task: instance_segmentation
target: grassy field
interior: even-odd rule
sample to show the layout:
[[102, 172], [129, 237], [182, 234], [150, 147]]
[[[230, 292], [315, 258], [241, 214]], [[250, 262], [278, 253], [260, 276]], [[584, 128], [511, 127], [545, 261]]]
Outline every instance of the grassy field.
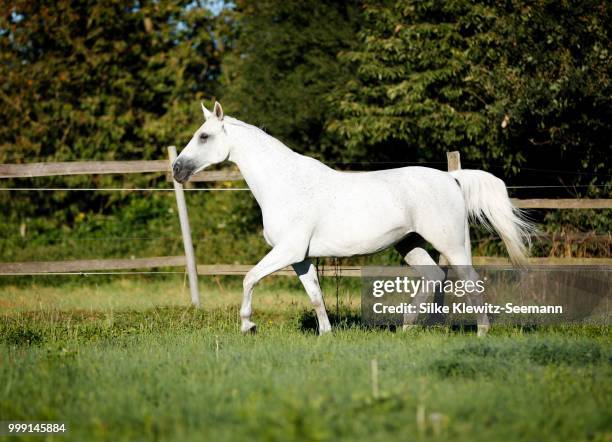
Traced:
[[[238, 330], [239, 283], [203, 283], [204, 308], [197, 311], [189, 307], [182, 277], [159, 280], [136, 278], [66, 283], [54, 286], [32, 283], [0, 286], [0, 420], [62, 420], [69, 423], [70, 433], [52, 440], [200, 440], [223, 441], [250, 440], [288, 441], [299, 440], [344, 441], [433, 440], [483, 441], [500, 440], [579, 440], [610, 441], [612, 437], [612, 353], [610, 329], [601, 327], [538, 330], [496, 329], [485, 339], [478, 339], [473, 332], [444, 328], [415, 330], [408, 333], [363, 328], [357, 321], [359, 297], [354, 288], [340, 287], [337, 317], [335, 293], [328, 296], [328, 307], [337, 325], [333, 335], [316, 337], [316, 324], [305, 295], [293, 285], [271, 282], [257, 290], [254, 301], [258, 335], [242, 336]], [[373, 389], [371, 361], [377, 360], [379, 391]]]

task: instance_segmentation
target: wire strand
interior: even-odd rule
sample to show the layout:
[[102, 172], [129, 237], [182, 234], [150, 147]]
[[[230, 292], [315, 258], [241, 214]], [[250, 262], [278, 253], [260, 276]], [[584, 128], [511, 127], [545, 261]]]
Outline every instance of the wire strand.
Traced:
[[[152, 191], [173, 192], [175, 189], [165, 188], [50, 188], [40, 187], [36, 188], [16, 187], [17, 188], [2, 187], [0, 191], [84, 191], [140, 191], [145, 192]], [[603, 187], [611, 187], [612, 184], [599, 184], [597, 185], [535, 185], [513, 186], [507, 186], [508, 189], [527, 189], [550, 188], [565, 188], [569, 189], [576, 188]], [[250, 188], [183, 188], [184, 191], [206, 192], [221, 191], [250, 191]]]
[[97, 275], [132, 275], [155, 274], [184, 274], [184, 271], [127, 271], [125, 272], [44, 272], [22, 273], [18, 273], [0, 272], [0, 276], [30, 276], [63, 275], [78, 275], [82, 276]]
[[536, 185], [514, 186], [505, 186], [509, 189], [514, 189], [543, 188], [565, 188], [569, 189], [576, 188], [601, 187], [608, 187], [612, 186], [612, 184], [603, 184], [599, 185]]
[[[153, 191], [174, 192], [174, 189], [170, 188], [44, 188], [46, 187], [30, 188], [21, 187], [17, 188], [9, 188], [5, 187], [0, 189], [0, 191]], [[246, 191], [251, 190], [248, 188], [184, 188], [183, 191]]]
[[[181, 237], [180, 234], [174, 237], [161, 236], [159, 237], [89, 237], [75, 238], [69, 237], [53, 238], [47, 239], [47, 244], [54, 244], [75, 241], [73, 242], [86, 241], [155, 241], [181, 241]], [[17, 241], [29, 242], [33, 239], [30, 237], [16, 237], [10, 239]]]

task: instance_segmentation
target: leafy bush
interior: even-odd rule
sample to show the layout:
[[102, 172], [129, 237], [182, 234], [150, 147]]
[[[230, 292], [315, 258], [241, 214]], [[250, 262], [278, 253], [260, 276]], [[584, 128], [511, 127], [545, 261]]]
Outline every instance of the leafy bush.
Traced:
[[[342, 56], [355, 74], [351, 80], [338, 86], [331, 98], [339, 110], [327, 126], [331, 131], [342, 136], [355, 157], [370, 159], [440, 161], [447, 151], [460, 149], [466, 164], [500, 171], [507, 176], [519, 174], [512, 183], [529, 184], [559, 184], [557, 177], [563, 176], [565, 185], [610, 183], [607, 155], [612, 127], [610, 123], [610, 38], [609, 34], [610, 6], [599, 1], [479, 1], [454, 0], [450, 1], [427, 1], [365, 2], [365, 21], [360, 31], [361, 45]], [[544, 169], [554, 172], [551, 177], [530, 169]]]

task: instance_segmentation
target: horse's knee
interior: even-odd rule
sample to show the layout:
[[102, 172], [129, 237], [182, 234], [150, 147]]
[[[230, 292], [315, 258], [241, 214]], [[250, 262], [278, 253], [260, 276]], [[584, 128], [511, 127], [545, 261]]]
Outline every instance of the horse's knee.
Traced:
[[243, 280], [243, 289], [245, 292], [250, 291], [254, 287], [257, 282], [257, 278], [250, 272], [248, 272]]

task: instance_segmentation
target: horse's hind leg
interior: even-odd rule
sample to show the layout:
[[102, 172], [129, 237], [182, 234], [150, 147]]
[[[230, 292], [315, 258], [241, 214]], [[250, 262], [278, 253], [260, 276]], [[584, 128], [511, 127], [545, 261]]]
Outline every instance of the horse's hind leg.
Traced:
[[331, 331], [331, 325], [326, 310], [322, 294], [317, 275], [316, 269], [309, 259], [305, 259], [304, 261], [294, 264], [293, 263], [293, 268], [303, 285], [312, 303], [316, 313], [318, 322], [319, 332], [320, 335]]
[[[444, 281], [445, 277], [445, 273], [436, 263], [424, 248], [422, 248], [423, 242], [422, 238], [409, 236], [395, 245], [396, 250], [402, 255], [406, 263], [419, 275], [425, 278], [425, 280], [438, 281]], [[418, 317], [418, 313], [422, 304], [426, 302], [428, 294], [421, 289], [413, 298], [412, 305], [417, 306], [415, 313], [408, 313], [404, 315], [404, 331], [414, 325]]]
[[[470, 280], [475, 282], [479, 280], [479, 276], [472, 266], [471, 251], [471, 246], [469, 236], [469, 226], [466, 213], [449, 213], [444, 217], [441, 216], [434, 219], [441, 221], [437, 223], [424, 224], [423, 230], [419, 232], [423, 238], [429, 242], [440, 252], [443, 257], [442, 262], [445, 260], [454, 268], [460, 278], [464, 281]], [[477, 316], [478, 332], [479, 337], [486, 334], [489, 329], [489, 318], [484, 310]], [[473, 293], [467, 296], [469, 302], [481, 307], [484, 303], [484, 293]]]
[[[465, 281], [472, 281], [475, 283], [481, 279], [472, 265], [471, 252], [471, 247], [469, 239], [469, 231], [466, 221], [466, 234], [463, 246], [458, 245], [446, 251], [441, 251], [456, 271], [459, 277]], [[483, 312], [477, 315], [478, 332], [478, 336], [484, 336], [489, 331], [490, 325], [488, 316], [483, 309]], [[467, 295], [470, 303], [477, 306], [484, 306], [484, 294], [482, 293], [474, 293]]]

